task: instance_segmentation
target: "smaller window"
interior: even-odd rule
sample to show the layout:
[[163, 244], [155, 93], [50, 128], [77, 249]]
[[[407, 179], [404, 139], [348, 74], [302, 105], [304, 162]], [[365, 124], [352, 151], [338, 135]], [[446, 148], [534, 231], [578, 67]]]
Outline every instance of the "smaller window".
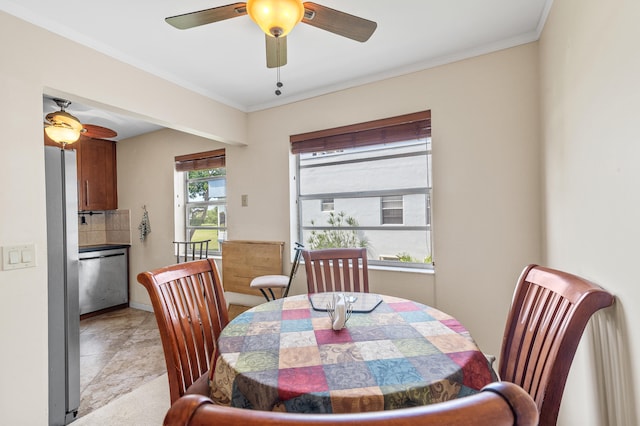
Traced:
[[403, 196], [386, 196], [381, 198], [381, 210], [382, 224], [403, 224]]
[[334, 211], [334, 200], [333, 198], [331, 199], [322, 199], [321, 202], [321, 211], [324, 212], [329, 212]]
[[184, 155], [175, 157], [175, 167], [177, 172], [184, 172], [184, 196], [186, 201], [184, 205], [185, 223], [185, 241], [193, 242], [211, 240], [208, 247], [209, 255], [221, 254], [221, 244], [226, 238], [226, 161], [224, 149], [210, 151]]

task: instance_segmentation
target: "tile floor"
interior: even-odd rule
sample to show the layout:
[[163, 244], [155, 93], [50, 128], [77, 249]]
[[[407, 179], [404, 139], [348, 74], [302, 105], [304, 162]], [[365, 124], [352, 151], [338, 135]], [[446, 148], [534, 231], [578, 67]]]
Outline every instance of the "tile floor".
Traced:
[[78, 416], [81, 417], [166, 372], [164, 356], [155, 318], [153, 313], [131, 308], [126, 308], [86, 319], [80, 322], [80, 379], [81, 399]]
[[[132, 308], [126, 308], [85, 319], [80, 322], [80, 382], [81, 398], [78, 417], [83, 416], [166, 372], [164, 355], [154, 313]], [[229, 309], [230, 320], [250, 307], [245, 306], [231, 305]]]

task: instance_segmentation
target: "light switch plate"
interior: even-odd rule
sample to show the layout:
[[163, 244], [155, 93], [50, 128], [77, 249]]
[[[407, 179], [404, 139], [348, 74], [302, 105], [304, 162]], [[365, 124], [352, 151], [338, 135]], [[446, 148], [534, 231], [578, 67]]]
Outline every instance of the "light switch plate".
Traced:
[[7, 246], [2, 247], [2, 264], [3, 270], [12, 270], [32, 267], [36, 267], [35, 244], [25, 244], [27, 245]]

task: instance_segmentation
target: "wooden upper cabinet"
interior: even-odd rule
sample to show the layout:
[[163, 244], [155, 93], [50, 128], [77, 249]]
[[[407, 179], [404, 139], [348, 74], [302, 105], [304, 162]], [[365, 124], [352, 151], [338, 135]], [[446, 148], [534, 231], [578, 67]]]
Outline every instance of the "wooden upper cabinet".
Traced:
[[[64, 149], [76, 150], [77, 156], [78, 202], [78, 210], [86, 211], [93, 210], [117, 210], [117, 180], [116, 157], [116, 145], [114, 141], [81, 137], [78, 142], [66, 145]], [[62, 145], [53, 141], [43, 132], [45, 145], [54, 146], [62, 148]]]
[[116, 158], [116, 143], [112, 141], [96, 139], [82, 138], [78, 143], [73, 144], [77, 150], [78, 178], [78, 196], [79, 210], [83, 211], [92, 210], [117, 210], [117, 181]]

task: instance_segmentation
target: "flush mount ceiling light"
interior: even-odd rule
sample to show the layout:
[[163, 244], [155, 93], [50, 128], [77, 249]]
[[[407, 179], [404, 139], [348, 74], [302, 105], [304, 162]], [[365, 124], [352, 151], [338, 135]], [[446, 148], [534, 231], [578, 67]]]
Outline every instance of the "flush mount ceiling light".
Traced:
[[54, 100], [62, 110], [56, 112], [50, 113], [46, 115], [45, 131], [48, 137], [54, 141], [63, 145], [75, 143], [79, 139], [84, 127], [77, 118], [65, 111], [65, 110], [72, 102], [60, 99], [54, 99]]

